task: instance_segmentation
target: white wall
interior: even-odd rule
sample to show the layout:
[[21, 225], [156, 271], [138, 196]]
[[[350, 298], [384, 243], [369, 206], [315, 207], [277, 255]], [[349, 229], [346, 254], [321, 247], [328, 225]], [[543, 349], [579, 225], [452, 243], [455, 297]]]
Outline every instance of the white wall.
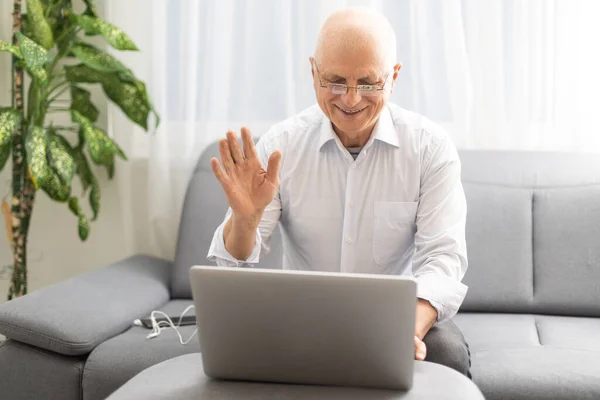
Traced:
[[[105, 170], [96, 170], [101, 186], [102, 198], [99, 219], [92, 223], [90, 236], [86, 242], [81, 242], [77, 233], [77, 218], [68, 210], [67, 205], [51, 201], [43, 191], [37, 192], [29, 238], [29, 288], [30, 292], [104, 265], [127, 256], [123, 230], [120, 223], [121, 213], [116, 181], [108, 181]], [[11, 72], [10, 57], [5, 53], [0, 53], [0, 107], [10, 106]], [[11, 41], [12, 11], [12, 0], [0, 0], [0, 39], [7, 41]], [[100, 111], [99, 127], [106, 129], [107, 123], [107, 102], [100, 87], [93, 87], [92, 92], [93, 100]], [[0, 226], [0, 266], [11, 264], [11, 256], [2, 218]], [[0, 198], [10, 194], [10, 161], [0, 174]], [[5, 276], [0, 279], [0, 303], [5, 301], [9, 284], [9, 277]], [[99, 14], [104, 15], [104, 1], [97, 1]], [[101, 48], [105, 46], [101, 39], [94, 38], [93, 43]]]

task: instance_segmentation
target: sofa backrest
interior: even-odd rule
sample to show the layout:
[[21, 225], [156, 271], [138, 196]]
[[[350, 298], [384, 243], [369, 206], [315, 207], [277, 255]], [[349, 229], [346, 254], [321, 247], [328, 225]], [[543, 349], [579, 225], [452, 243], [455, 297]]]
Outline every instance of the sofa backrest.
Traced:
[[[469, 268], [463, 282], [470, 287], [461, 310], [488, 312], [517, 312], [600, 316], [600, 157], [593, 154], [497, 151], [460, 151], [462, 174], [468, 209], [466, 233]], [[207, 148], [201, 157], [190, 181], [184, 204], [172, 280], [172, 296], [176, 298], [190, 298], [189, 266], [201, 264], [210, 265], [206, 257], [215, 229], [223, 220], [227, 207], [226, 198], [210, 167], [210, 158], [219, 156], [217, 143]], [[280, 230], [275, 230], [269, 255], [261, 256], [260, 268], [280, 268], [283, 253]]]
[[600, 316], [600, 155], [552, 152], [476, 151], [461, 151], [462, 178], [467, 200], [468, 211], [466, 233], [469, 268], [463, 282], [470, 287], [461, 310]]
[[[223, 221], [228, 207], [225, 195], [210, 166], [210, 158], [215, 157], [219, 158], [218, 143], [213, 143], [203, 152], [191, 177], [184, 202], [180, 224], [176, 254], [171, 280], [171, 290], [173, 298], [191, 298], [191, 289], [189, 281], [189, 268], [194, 265], [212, 265], [216, 263], [208, 261], [207, 256], [214, 232]], [[283, 253], [279, 227], [274, 232], [271, 241], [271, 252], [266, 255], [262, 255], [258, 267], [263, 268], [281, 268]]]

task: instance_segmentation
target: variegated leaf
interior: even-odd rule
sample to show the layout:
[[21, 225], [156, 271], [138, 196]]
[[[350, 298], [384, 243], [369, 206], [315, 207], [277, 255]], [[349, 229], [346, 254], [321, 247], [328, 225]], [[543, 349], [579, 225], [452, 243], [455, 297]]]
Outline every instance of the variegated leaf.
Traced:
[[74, 153], [74, 157], [77, 167], [77, 174], [79, 175], [84, 192], [85, 193], [90, 185], [94, 182], [95, 179], [88, 162], [86, 157], [82, 151], [76, 150]]
[[96, 179], [94, 178], [92, 183], [91, 190], [89, 196], [90, 205], [92, 209], [93, 215], [92, 220], [96, 220], [99, 212], [101, 195], [100, 191], [100, 187]]
[[19, 48], [11, 43], [0, 40], [0, 51], [4, 51], [9, 52], [16, 56], [17, 58], [22, 59], [23, 57], [21, 52]]
[[38, 184], [48, 195], [52, 199], [59, 202], [65, 202], [68, 200], [71, 193], [71, 187], [63, 183], [57, 173], [51, 168], [48, 169], [47, 177], [42, 184]]
[[38, 79], [43, 83], [47, 82], [48, 77], [47, 72], [44, 67], [44, 65], [48, 60], [48, 52], [41, 46], [19, 32], [14, 33], [17, 37], [19, 42], [19, 48], [22, 54], [25, 68], [32, 74], [32, 76]]
[[151, 105], [149, 101], [147, 91], [144, 83], [140, 81], [135, 81], [135, 83], [125, 82], [120, 79], [116, 76], [111, 76], [103, 82], [103, 88], [108, 97], [134, 122], [146, 130], [148, 129], [148, 117], [151, 110]]
[[0, 108], [0, 146], [9, 141], [10, 141], [12, 136], [21, 120], [21, 114], [14, 108]]
[[46, 49], [51, 49], [54, 45], [54, 40], [51, 27], [47, 20], [45, 19], [43, 7], [39, 0], [27, 0], [26, 4], [27, 8], [28, 28], [32, 34], [31, 39], [39, 44]]
[[26, 137], [26, 155], [28, 167], [33, 178], [36, 189], [45, 184], [51, 174], [48, 170], [49, 170], [47, 159], [47, 150], [48, 140], [46, 131], [40, 127], [35, 126], [29, 130]]
[[48, 77], [46, 69], [43, 67], [31, 67], [27, 69], [29, 70], [29, 71], [35, 78], [39, 79], [42, 84], [46, 84]]
[[83, 63], [93, 69], [104, 72], [126, 72], [127, 68], [118, 60], [114, 57], [106, 53], [101, 51], [93, 46], [85, 43], [77, 43], [72, 49], [73, 54]]
[[60, 202], [64, 202], [68, 200], [71, 190], [69, 185], [64, 184], [57, 173], [48, 163], [48, 145], [49, 139], [46, 130], [36, 126], [29, 130], [26, 140], [26, 148], [27, 164], [35, 187], [43, 189], [52, 199]]
[[94, 0], [84, 0], [84, 1], [86, 5], [86, 9], [84, 13], [84, 15], [92, 16], [97, 17], [98, 14], [97, 11]]
[[11, 153], [12, 142], [10, 138], [9, 139], [9, 140], [0, 145], [0, 171], [2, 171], [7, 161], [10, 157]]
[[68, 24], [68, 20], [65, 15], [66, 10], [62, 7], [64, 7], [61, 0], [60, 2], [52, 1], [49, 5], [44, 5], [46, 21], [47, 21], [51, 28], [55, 39], [61, 38], [61, 43], [58, 43], [60, 47], [61, 44], [71, 40], [71, 35], [63, 35], [67, 30], [71, 28], [70, 24]]
[[81, 240], [85, 241], [88, 237], [90, 228], [89, 223], [81, 207], [77, 198], [75, 197], [71, 197], [68, 204], [69, 208], [72, 212], [74, 214], [78, 217], [78, 232]]
[[25, 61], [26, 66], [30, 68], [35, 67], [43, 67], [48, 60], [48, 52], [45, 48], [41, 46], [31, 39], [19, 32], [15, 33], [19, 43], [19, 48], [22, 54]]
[[89, 67], [84, 64], [79, 64], [74, 66], [65, 66], [66, 77], [69, 82], [74, 83], [102, 83], [106, 78], [106, 74], [96, 70]]
[[111, 164], [106, 165], [106, 166], [108, 177], [111, 181], [112, 180], [114, 176], [115, 170], [114, 155], [110, 163]]
[[21, 28], [21, 33], [28, 37], [32, 37], [34, 36], [31, 24], [30, 24], [27, 13], [22, 15]]
[[11, 153], [11, 149], [12, 137], [17, 127], [21, 122], [21, 115], [15, 108], [0, 108], [0, 171], [1, 171], [9, 158]]
[[82, 127], [85, 140], [88, 146], [88, 150], [94, 162], [101, 165], [109, 165], [112, 161], [115, 154], [125, 160], [127, 159], [124, 153], [119, 147], [105, 132], [98, 128], [93, 126], [89, 120], [76, 111], [72, 111], [72, 120], [77, 123]]
[[91, 102], [91, 93], [86, 90], [73, 85], [71, 87], [71, 110], [77, 111], [91, 121], [94, 122], [97, 120], [99, 114], [98, 110]]
[[106, 94], [128, 117], [131, 120], [142, 127], [147, 131], [149, 113], [152, 111], [156, 114], [156, 122], [159, 123], [159, 118], [152, 106], [144, 83], [135, 79], [129, 72], [123, 73], [106, 73], [95, 70], [83, 64], [71, 67], [65, 67], [67, 79], [73, 83], [101, 83]]
[[49, 138], [49, 164], [56, 173], [64, 185], [70, 186], [76, 167], [72, 154], [72, 150], [66, 139], [53, 133]]
[[111, 46], [119, 50], [139, 50], [126, 33], [119, 28], [101, 19], [90, 16], [84, 15], [83, 16], [73, 15], [72, 18], [76, 24], [82, 27], [87, 35], [102, 35]]
[[99, 184], [92, 172], [86, 157], [82, 151], [75, 151], [74, 156], [77, 166], [77, 172], [80, 177], [84, 189], [84, 193], [91, 185], [91, 190], [89, 196], [90, 205], [93, 212], [93, 220], [96, 220], [99, 212], [101, 193]]

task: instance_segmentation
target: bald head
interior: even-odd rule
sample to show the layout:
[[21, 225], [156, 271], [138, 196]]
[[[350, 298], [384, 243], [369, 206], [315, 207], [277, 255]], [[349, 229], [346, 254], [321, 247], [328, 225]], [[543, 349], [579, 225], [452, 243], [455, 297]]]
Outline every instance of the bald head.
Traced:
[[352, 54], [371, 58], [376, 63], [381, 65], [377, 66], [385, 71], [392, 68], [396, 61], [396, 41], [395, 34], [388, 20], [382, 15], [371, 9], [363, 8], [350, 8], [337, 11], [330, 15], [322, 26], [315, 51], [315, 58], [317, 62], [326, 64], [335, 63], [335, 59], [339, 59], [341, 54]]

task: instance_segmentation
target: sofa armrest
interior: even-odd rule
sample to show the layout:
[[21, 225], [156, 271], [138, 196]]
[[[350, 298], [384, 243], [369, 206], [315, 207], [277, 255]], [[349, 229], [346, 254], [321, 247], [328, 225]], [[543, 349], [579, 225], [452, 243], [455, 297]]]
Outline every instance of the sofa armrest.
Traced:
[[97, 345], [129, 328], [134, 320], [148, 314], [153, 310], [165, 304], [170, 299], [169, 282], [169, 273], [172, 263], [167, 261], [147, 256], [135, 256], [78, 276], [0, 305], [0, 334], [18, 341], [66, 355], [82, 355], [90, 353]]

